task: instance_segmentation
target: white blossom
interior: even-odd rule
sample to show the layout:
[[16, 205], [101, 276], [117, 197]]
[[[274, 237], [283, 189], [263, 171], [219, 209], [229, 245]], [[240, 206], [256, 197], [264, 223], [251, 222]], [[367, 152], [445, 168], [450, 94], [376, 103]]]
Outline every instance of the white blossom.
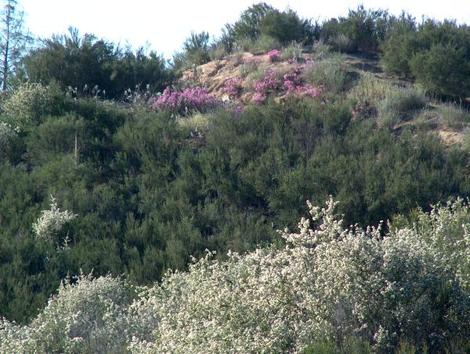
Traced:
[[66, 210], [62, 211], [59, 209], [55, 198], [51, 195], [50, 209], [42, 211], [41, 215], [33, 225], [33, 230], [36, 236], [41, 239], [52, 240], [52, 236], [61, 230], [64, 225], [68, 222], [76, 218], [77, 215], [70, 212]]
[[390, 225], [386, 234], [380, 226], [363, 229], [356, 227], [343, 228], [341, 219], [334, 212], [336, 203], [330, 198], [323, 209], [309, 204], [310, 218], [300, 220], [298, 233], [281, 232], [287, 243], [284, 247], [258, 249], [243, 255], [229, 251], [225, 261], [214, 260], [214, 253], [208, 251], [205, 257], [193, 261], [188, 272], [168, 272], [161, 283], [146, 287], [134, 287], [110, 276], [93, 279], [82, 276], [75, 285], [66, 283], [35, 320], [25, 327], [5, 321], [0, 323], [0, 352], [60, 352], [209, 353], [300, 353], [312, 342], [326, 340], [343, 340], [349, 337], [356, 337], [372, 344], [377, 352], [393, 352], [400, 344], [431, 345], [438, 353], [444, 344], [452, 345], [468, 338], [470, 321], [469, 286], [469, 238], [470, 208], [460, 199], [445, 206], [437, 206], [429, 213], [419, 212], [416, 223], [399, 226]]

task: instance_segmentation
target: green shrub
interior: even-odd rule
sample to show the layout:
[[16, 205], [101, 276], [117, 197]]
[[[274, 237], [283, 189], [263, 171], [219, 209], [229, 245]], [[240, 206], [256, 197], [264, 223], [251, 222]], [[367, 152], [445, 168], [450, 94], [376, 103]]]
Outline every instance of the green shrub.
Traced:
[[303, 47], [301, 44], [293, 42], [289, 45], [288, 46], [283, 48], [281, 52], [281, 58], [283, 61], [292, 60], [296, 62], [302, 61], [303, 59]]
[[393, 25], [382, 46], [383, 53], [381, 61], [388, 72], [405, 76], [412, 76], [429, 93], [441, 96], [464, 97], [470, 95], [470, 30], [468, 26], [458, 25], [454, 22], [446, 20], [442, 22], [427, 20], [420, 24], [417, 29], [413, 19], [404, 15]]
[[177, 122], [181, 127], [186, 128], [192, 131], [198, 132], [202, 132], [208, 129], [211, 117], [211, 115], [209, 114], [196, 113], [187, 117], [181, 117], [177, 119]]
[[315, 42], [312, 46], [312, 55], [315, 60], [322, 60], [332, 55], [332, 47], [321, 40]]
[[260, 25], [260, 31], [261, 35], [266, 35], [276, 39], [278, 41], [284, 46], [293, 41], [305, 43], [311, 41], [311, 34], [309, 33], [310, 27], [309, 21], [301, 20], [295, 11], [289, 10], [282, 12], [275, 10], [271, 10], [262, 19]]
[[379, 104], [379, 118], [383, 125], [386, 125], [390, 127], [401, 121], [410, 119], [415, 112], [424, 108], [427, 101], [423, 93], [415, 88], [410, 87], [408, 88], [396, 88], [388, 93], [388, 94]]
[[370, 344], [357, 338], [352, 337], [348, 337], [339, 344], [333, 341], [318, 341], [308, 345], [308, 347], [302, 351], [302, 354], [339, 354], [343, 353], [360, 354], [370, 354], [374, 352]]
[[174, 55], [173, 60], [173, 64], [174, 68], [178, 71], [184, 70], [192, 67], [204, 64], [210, 61], [210, 56], [209, 33], [205, 32], [197, 33], [192, 32], [190, 36], [186, 39], [183, 45], [183, 51]]
[[[319, 27], [317, 24], [313, 25], [310, 21], [301, 19], [294, 11], [288, 10], [282, 12], [265, 3], [258, 3], [245, 10], [240, 16], [239, 20], [232, 25], [226, 25], [224, 29], [223, 39], [224, 43], [228, 43], [233, 46], [246, 49], [250, 47], [259, 50], [262, 48], [266, 51], [277, 47], [284, 46], [293, 41], [310, 44], [318, 37]], [[264, 36], [265, 39], [256, 45], [250, 43], [255, 43]], [[270, 38], [271, 44], [270, 48], [266, 45], [268, 41], [266, 38]]]
[[379, 78], [375, 76], [371, 73], [362, 73], [360, 78], [357, 83], [348, 93], [348, 97], [354, 99], [358, 105], [362, 106], [369, 105], [377, 107], [380, 101], [386, 98], [394, 89], [393, 85], [389, 81]]
[[410, 63], [411, 71], [416, 78], [416, 82], [422, 85], [425, 90], [432, 94], [457, 97], [465, 97], [470, 96], [470, 54], [468, 54], [470, 47], [467, 49], [450, 44], [437, 44], [432, 46], [429, 50], [417, 53], [411, 58]]
[[437, 109], [441, 117], [442, 121], [444, 125], [450, 128], [455, 128], [460, 129], [466, 126], [470, 123], [470, 113], [468, 110], [459, 107], [454, 104], [440, 104]]
[[380, 47], [382, 54], [380, 58], [381, 63], [386, 72], [403, 76], [411, 76], [411, 69], [409, 63], [410, 59], [417, 48], [416, 47], [415, 39], [416, 26], [415, 19], [410, 16], [411, 15], [402, 14], [399, 18], [394, 20], [392, 25]]
[[254, 5], [253, 5], [242, 12], [238, 21], [237, 21], [232, 25], [227, 25], [226, 27], [229, 35], [234, 38], [235, 41], [248, 38], [249, 39], [256, 40], [261, 34], [260, 26], [263, 18], [270, 12], [275, 9], [269, 5], [265, 3], [259, 3]]
[[347, 74], [344, 65], [344, 59], [340, 56], [336, 56], [316, 62], [304, 71], [303, 75], [306, 81], [314, 85], [323, 87], [328, 92], [334, 95], [340, 94], [345, 88], [347, 81]]
[[380, 41], [385, 37], [389, 24], [389, 17], [387, 11], [377, 10], [367, 10], [361, 5], [355, 10], [350, 10], [347, 17], [334, 18], [324, 23], [321, 32], [321, 38], [338, 50], [346, 52], [377, 52], [378, 50]]
[[345, 53], [354, 52], [355, 50], [354, 44], [352, 41], [346, 34], [341, 33], [331, 38], [330, 39], [328, 43], [334, 48], [334, 50]]
[[171, 82], [172, 76], [167, 67], [165, 60], [154, 52], [147, 53], [142, 47], [134, 52], [128, 49], [124, 51], [116, 45], [103, 39], [99, 40], [91, 34], [79, 35], [78, 30], [70, 28], [67, 35], [57, 36], [41, 41], [41, 45], [31, 51], [24, 59], [22, 69], [25, 77], [32, 82], [40, 83], [47, 85], [55, 81], [64, 90], [70, 87], [85, 96], [97, 96], [118, 99], [130, 88], [135, 90], [136, 86], [143, 88], [149, 86], [152, 91], [161, 91]]

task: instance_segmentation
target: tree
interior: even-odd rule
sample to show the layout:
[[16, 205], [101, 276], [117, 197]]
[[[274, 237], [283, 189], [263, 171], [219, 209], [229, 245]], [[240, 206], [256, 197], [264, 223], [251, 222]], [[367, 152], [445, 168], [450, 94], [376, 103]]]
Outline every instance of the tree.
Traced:
[[170, 73], [167, 69], [165, 60], [154, 52], [147, 53], [143, 48], [139, 49], [134, 53], [131, 49], [123, 50], [111, 42], [98, 38], [91, 34], [80, 35], [77, 29], [71, 27], [68, 34], [56, 35], [42, 41], [42, 45], [29, 52], [23, 60], [24, 75], [32, 82], [41, 83], [46, 85], [56, 81], [62, 89], [70, 88], [75, 89], [81, 94], [86, 95], [103, 96], [107, 98], [122, 98], [126, 90], [131, 89], [148, 87], [153, 91], [162, 91], [172, 79]]
[[1, 16], [0, 20], [2, 27], [0, 30], [0, 71], [2, 83], [1, 82], [2, 91], [4, 92], [8, 90], [11, 80], [12, 73], [14, 74], [18, 64], [25, 52], [29, 43], [31, 42], [32, 38], [28, 32], [24, 28], [23, 12], [17, 10], [17, 0], [6, 0]]

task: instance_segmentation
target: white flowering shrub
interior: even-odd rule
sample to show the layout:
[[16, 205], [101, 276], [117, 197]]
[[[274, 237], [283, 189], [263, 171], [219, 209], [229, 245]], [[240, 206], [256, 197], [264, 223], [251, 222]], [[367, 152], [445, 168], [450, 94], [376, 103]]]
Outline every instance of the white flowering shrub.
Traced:
[[54, 236], [59, 232], [66, 223], [76, 218], [77, 215], [70, 212], [66, 210], [65, 211], [61, 211], [58, 206], [55, 198], [51, 195], [51, 200], [50, 209], [47, 210], [43, 210], [41, 215], [33, 225], [33, 230], [35, 234], [38, 238], [50, 241], [54, 241]]
[[23, 127], [33, 124], [37, 124], [43, 116], [50, 114], [58, 104], [57, 99], [60, 94], [57, 88], [49, 86], [44, 86], [38, 83], [25, 83], [18, 88], [14, 92], [3, 104], [3, 110], [8, 117], [18, 126]]
[[93, 279], [88, 275], [82, 275], [73, 283], [68, 279], [62, 283], [57, 295], [51, 298], [43, 311], [29, 326], [19, 327], [4, 320], [0, 325], [0, 352], [19, 353], [119, 353], [125, 352], [127, 343], [130, 339], [125, 314], [134, 296], [132, 288], [123, 281], [109, 276]]
[[371, 344], [375, 352], [392, 352], [400, 346], [410, 345], [418, 351], [427, 348], [432, 352], [464, 352], [470, 333], [470, 294], [468, 286], [468, 241], [469, 207], [460, 200], [435, 209], [430, 213], [419, 213], [414, 223], [401, 222], [403, 226], [391, 225], [386, 233], [381, 226], [363, 230], [356, 227], [344, 228], [340, 218], [334, 213], [335, 203], [330, 199], [322, 209], [309, 204], [310, 216], [301, 220], [298, 233], [280, 232], [286, 243], [285, 247], [258, 249], [245, 255], [230, 253], [225, 261], [214, 260], [211, 252], [191, 264], [188, 272], [169, 272], [160, 284], [139, 289], [134, 302], [120, 295], [125, 287], [121, 281], [109, 277], [93, 280], [86, 278], [79, 281], [77, 286], [64, 286], [40, 315], [28, 326], [20, 327], [5, 321], [0, 328], [0, 352], [28, 352], [30, 348], [40, 348], [39, 352], [120, 352], [126, 350], [139, 353], [300, 353], [314, 343], [328, 342], [337, 343], [352, 338]]

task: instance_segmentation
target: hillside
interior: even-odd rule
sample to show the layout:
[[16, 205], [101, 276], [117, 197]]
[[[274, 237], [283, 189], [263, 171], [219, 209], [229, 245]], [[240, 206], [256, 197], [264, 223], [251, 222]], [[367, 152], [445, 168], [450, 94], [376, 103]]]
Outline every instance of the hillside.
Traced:
[[[206, 89], [208, 93], [223, 102], [241, 106], [253, 103], [256, 99], [257, 92], [256, 85], [271, 73], [279, 81], [270, 92], [275, 100], [281, 102], [291, 95], [298, 96], [304, 94], [298, 90], [289, 91], [286, 87], [286, 79], [297, 80], [299, 88], [306, 83], [315, 85], [323, 95], [320, 99], [327, 103], [331, 95], [339, 94], [359, 101], [355, 114], [367, 119], [378, 119], [378, 113], [362, 112], [361, 110], [379, 109], [380, 102], [364, 101], [382, 99], [386, 98], [384, 90], [399, 92], [413, 86], [409, 80], [401, 80], [386, 74], [382, 69], [378, 59], [356, 55], [341, 55], [328, 52], [326, 48], [319, 47], [309, 51], [296, 46], [286, 49], [282, 52], [274, 50], [270, 52], [254, 54], [248, 52], [238, 53], [185, 70], [177, 83], [178, 87], [201, 87]], [[413, 114], [407, 111], [408, 107], [399, 107], [391, 127], [394, 131], [401, 131], [405, 126], [415, 131], [425, 131], [438, 137], [447, 146], [463, 146], [470, 122], [470, 114], [464, 109], [459, 109], [457, 104], [445, 104], [438, 100], [428, 100], [417, 89], [415, 93], [422, 96], [417, 98], [427, 102], [418, 103], [419, 107], [411, 107]], [[363, 95], [376, 95], [372, 90], [382, 90], [382, 97], [367, 97]], [[368, 107], [360, 107], [361, 103]], [[394, 104], [400, 105], [400, 101]]]
[[417, 20], [405, 14], [396, 17], [381, 10], [352, 9], [347, 16], [319, 22], [299, 17], [293, 10], [280, 11], [262, 2], [249, 7], [234, 24], [227, 24], [214, 41], [207, 32], [192, 33], [170, 63], [152, 51], [126, 49], [89, 34], [81, 36], [75, 31], [43, 41], [25, 54], [0, 100], [0, 353], [397, 353], [469, 353], [470, 343], [470, 114], [465, 98], [470, 96], [470, 28], [451, 21]]

